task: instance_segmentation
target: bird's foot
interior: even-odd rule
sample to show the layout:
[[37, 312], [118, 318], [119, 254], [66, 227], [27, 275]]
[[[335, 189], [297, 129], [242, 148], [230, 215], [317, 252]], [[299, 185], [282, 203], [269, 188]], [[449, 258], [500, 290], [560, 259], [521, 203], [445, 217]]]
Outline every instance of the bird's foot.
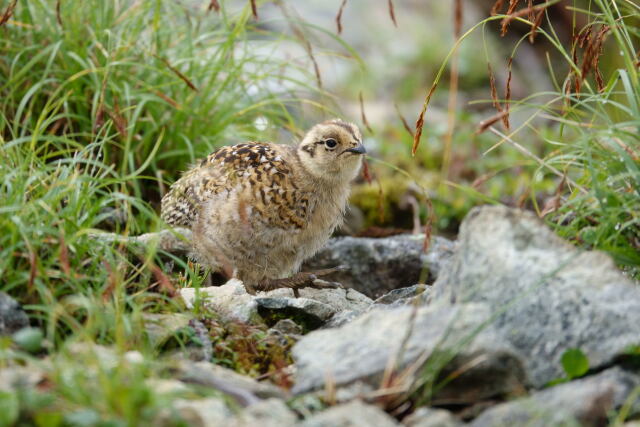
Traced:
[[278, 279], [267, 279], [260, 283], [256, 288], [264, 291], [268, 291], [280, 288], [288, 288], [292, 289], [295, 297], [299, 297], [299, 289], [307, 287], [318, 289], [331, 289], [342, 288], [341, 283], [328, 281], [319, 278], [339, 271], [343, 271], [348, 268], [344, 266], [339, 266], [333, 268], [325, 269], [312, 272], [300, 272], [290, 277]]

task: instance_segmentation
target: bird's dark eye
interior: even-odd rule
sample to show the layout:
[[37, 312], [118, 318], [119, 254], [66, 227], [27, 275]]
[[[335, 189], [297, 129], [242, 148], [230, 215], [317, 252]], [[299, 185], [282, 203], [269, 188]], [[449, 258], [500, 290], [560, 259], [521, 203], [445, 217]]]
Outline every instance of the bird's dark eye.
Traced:
[[337, 146], [337, 141], [334, 139], [329, 139], [325, 140], [325, 145], [329, 148], [333, 148]]

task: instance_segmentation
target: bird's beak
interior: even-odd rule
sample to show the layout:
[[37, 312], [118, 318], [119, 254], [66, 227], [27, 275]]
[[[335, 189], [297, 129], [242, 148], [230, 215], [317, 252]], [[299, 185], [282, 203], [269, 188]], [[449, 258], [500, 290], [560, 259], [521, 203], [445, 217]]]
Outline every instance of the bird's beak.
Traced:
[[366, 154], [366, 150], [363, 144], [360, 144], [355, 147], [344, 150], [344, 152], [348, 152], [356, 154]]

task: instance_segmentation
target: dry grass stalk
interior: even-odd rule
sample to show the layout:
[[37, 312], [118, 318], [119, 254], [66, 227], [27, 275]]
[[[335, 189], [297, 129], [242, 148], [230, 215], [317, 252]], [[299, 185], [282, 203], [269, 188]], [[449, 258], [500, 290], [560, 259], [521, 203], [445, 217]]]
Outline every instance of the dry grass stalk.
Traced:
[[[509, 25], [513, 19], [527, 16], [532, 23], [532, 31], [530, 35], [530, 41], [532, 41], [535, 35], [535, 33], [542, 19], [542, 14], [549, 5], [547, 1], [543, 4], [534, 6], [530, 0], [527, 7], [516, 12], [515, 10], [520, 0], [510, 0], [509, 6], [505, 14], [506, 15], [501, 22], [501, 36], [505, 36], [507, 34]], [[492, 10], [492, 15], [498, 13], [501, 9], [504, 2], [502, 1], [497, 1]], [[500, 7], [498, 8], [494, 7], [499, 3]]]
[[544, 18], [545, 9], [540, 9], [533, 20], [533, 25], [531, 28], [529, 36], [529, 43], [533, 43], [537, 34], [539, 28], [542, 22], [543, 16]]
[[594, 33], [594, 23], [583, 29], [577, 36], [574, 36], [572, 52], [572, 59], [576, 67], [580, 62], [578, 52], [579, 49], [583, 49], [582, 59], [579, 72], [574, 68], [570, 73], [569, 78], [573, 83], [574, 93], [578, 94], [581, 92], [582, 84], [591, 72], [593, 72], [597, 87], [599, 91], [604, 90], [604, 81], [599, 66], [599, 60], [603, 53], [603, 45], [607, 35], [610, 31], [610, 27], [606, 25], [602, 25], [598, 31]]
[[489, 78], [492, 104], [496, 109], [498, 113], [494, 116], [486, 121], [481, 123], [476, 133], [481, 133], [494, 123], [493, 119], [497, 117], [500, 121], [501, 119], [506, 130], [510, 128], [509, 116], [511, 92], [512, 66], [513, 57], [508, 60], [508, 76], [506, 85], [505, 106], [503, 107], [498, 97], [495, 77], [491, 65], [487, 63]]
[[389, 14], [392, 21], [395, 27], [396, 26], [397, 28], [397, 23], [395, 15], [393, 0], [388, 0], [388, 4]]
[[181, 105], [176, 101], [170, 97], [158, 90], [152, 88], [152, 92], [157, 96], [165, 101], [177, 109], [182, 109]]
[[394, 103], [394, 106], [399, 118], [400, 118], [402, 124], [404, 128], [409, 134], [413, 139], [414, 133], [410, 126], [403, 115], [402, 115], [398, 106], [397, 103]]
[[361, 114], [361, 116], [363, 123], [368, 131], [373, 134], [373, 130], [370, 126], [365, 113], [363, 97], [362, 91], [360, 91], [359, 94], [359, 99]]
[[116, 275], [112, 265], [107, 260], [103, 260], [103, 264], [107, 273], [107, 282], [106, 280], [107, 285], [103, 291], [102, 291], [101, 295], [103, 302], [107, 302], [113, 294], [119, 281]]
[[61, 17], [61, 0], [57, 0], [56, 3], [55, 9], [56, 11], [56, 17], [57, 23], [61, 26], [59, 27], [63, 27], [63, 23]]
[[336, 397], [336, 382], [334, 377], [330, 371], [327, 371], [325, 375], [324, 400], [327, 404], [331, 406], [335, 405], [337, 400]]
[[198, 90], [196, 86], [192, 83], [190, 79], [177, 69], [170, 64], [168, 60], [164, 58], [154, 54], [152, 55], [161, 61], [161, 62], [182, 80], [184, 81], [187, 86], [191, 89], [196, 92], [198, 92]]
[[176, 297], [179, 293], [168, 277], [157, 265], [151, 263], [149, 267], [160, 289], [161, 290], [172, 298]]
[[500, 113], [504, 111], [498, 99], [496, 83], [494, 74], [491, 66], [488, 62], [488, 71], [492, 104]]
[[[506, 18], [502, 20], [501, 25], [501, 36], [502, 36], [506, 35], [511, 19]], [[506, 15], [512, 15], [515, 10], [519, 2], [519, 0], [510, 0]]]
[[497, 175], [498, 171], [493, 171], [495, 172], [491, 172], [483, 174], [476, 178], [471, 185], [471, 187], [477, 190], [482, 185], [490, 179]]
[[68, 248], [66, 244], [63, 231], [61, 231], [59, 235], [59, 244], [60, 248], [59, 259], [61, 268], [64, 274], [68, 277], [71, 275], [71, 270], [69, 258]]
[[412, 149], [412, 156], [415, 156], [420, 143], [420, 139], [423, 131], [424, 121], [424, 117], [431, 98], [437, 87], [437, 83], [434, 83], [430, 89], [426, 97], [422, 108], [415, 125], [416, 131], [414, 135], [414, 139]]
[[508, 111], [502, 111], [480, 122], [475, 132], [476, 136], [486, 131], [489, 127], [502, 120], [505, 115], [509, 114]]
[[546, 203], [539, 215], [540, 218], [543, 218], [549, 214], [554, 212], [558, 210], [562, 206], [561, 199], [562, 191], [565, 185], [566, 181], [566, 171], [564, 176], [561, 180], [556, 189], [554, 196], [549, 199]]
[[1, 26], [7, 23], [12, 16], [14, 11], [17, 4], [17, 0], [13, 0], [8, 6], [7, 8], [0, 17], [0, 26]]
[[208, 11], [214, 10], [217, 12], [221, 11], [220, 10], [220, 5], [218, 1], [219, 0], [210, 0], [210, 2], [208, 6]]
[[492, 7], [492, 8], [490, 12], [491, 16], [493, 16], [499, 14], [502, 9], [504, 5], [505, 0], [497, 0]]
[[336, 22], [337, 26], [338, 34], [341, 34], [343, 29], [342, 24], [342, 18], [343, 12], [347, 2], [347, 0], [343, 0], [341, 4], [337, 15], [336, 16]]
[[257, 20], [258, 19], [258, 15], [257, 8], [256, 0], [250, 0], [251, 8], [253, 17]]
[[510, 111], [511, 89], [512, 73], [512, 69], [513, 57], [510, 57], [507, 64], [508, 74], [506, 85], [505, 101], [504, 110], [506, 114], [502, 118], [505, 129], [509, 130], [510, 128], [509, 115]]
[[128, 121], [121, 113], [118, 102], [117, 97], [114, 97], [114, 111], [106, 110], [108, 115], [112, 120], [118, 132], [122, 137], [122, 138], [126, 140], [128, 135], [127, 129], [128, 125]]
[[363, 178], [369, 184], [373, 183], [372, 182], [372, 178], [370, 173], [369, 166], [368, 162], [365, 160], [364, 159], [363, 164], [362, 172]]

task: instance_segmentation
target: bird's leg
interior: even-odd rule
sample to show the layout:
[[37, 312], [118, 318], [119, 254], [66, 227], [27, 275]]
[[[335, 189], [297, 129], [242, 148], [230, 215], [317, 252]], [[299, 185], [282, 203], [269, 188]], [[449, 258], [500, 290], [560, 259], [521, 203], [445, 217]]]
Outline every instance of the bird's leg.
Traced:
[[326, 281], [318, 278], [340, 271], [343, 271], [347, 269], [344, 265], [332, 268], [319, 270], [311, 272], [300, 272], [286, 278], [276, 279], [268, 279], [264, 280], [255, 287], [263, 291], [268, 291], [280, 288], [289, 288], [293, 290], [295, 297], [299, 297], [299, 289], [301, 288], [310, 287], [318, 289], [325, 289], [329, 288], [333, 289], [342, 287], [341, 283]]

